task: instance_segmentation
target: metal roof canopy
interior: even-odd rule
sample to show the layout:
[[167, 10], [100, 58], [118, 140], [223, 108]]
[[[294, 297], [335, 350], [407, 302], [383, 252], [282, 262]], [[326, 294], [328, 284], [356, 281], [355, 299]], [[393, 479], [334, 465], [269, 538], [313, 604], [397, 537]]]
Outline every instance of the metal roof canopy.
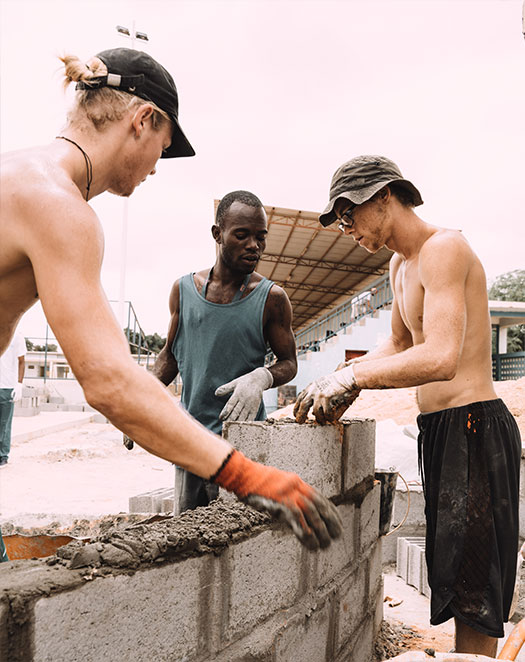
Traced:
[[[296, 332], [310, 324], [333, 308], [347, 300], [386, 273], [393, 252], [384, 247], [373, 255], [361, 247], [350, 237], [343, 235], [334, 224], [325, 228], [319, 223], [318, 213], [292, 209], [264, 206], [268, 217], [268, 233], [265, 251], [256, 270], [285, 289], [291, 301], [294, 316], [293, 327]], [[220, 201], [214, 200], [215, 214]]]

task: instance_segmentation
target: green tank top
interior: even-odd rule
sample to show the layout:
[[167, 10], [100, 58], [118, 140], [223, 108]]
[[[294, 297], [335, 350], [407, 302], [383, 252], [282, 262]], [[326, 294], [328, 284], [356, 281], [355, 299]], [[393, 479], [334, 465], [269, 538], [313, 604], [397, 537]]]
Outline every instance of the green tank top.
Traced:
[[[214, 395], [216, 388], [265, 364], [266, 345], [263, 334], [263, 313], [268, 294], [273, 282], [264, 277], [246, 297], [227, 304], [219, 304], [208, 301], [196, 289], [193, 273], [185, 275], [180, 281], [179, 292], [179, 321], [176, 335], [171, 350], [177, 362], [183, 385], [181, 403], [189, 413], [208, 429], [218, 434], [222, 433], [222, 423], [218, 416], [231, 394], [219, 398]], [[266, 414], [262, 400], [255, 420], [265, 420]]]

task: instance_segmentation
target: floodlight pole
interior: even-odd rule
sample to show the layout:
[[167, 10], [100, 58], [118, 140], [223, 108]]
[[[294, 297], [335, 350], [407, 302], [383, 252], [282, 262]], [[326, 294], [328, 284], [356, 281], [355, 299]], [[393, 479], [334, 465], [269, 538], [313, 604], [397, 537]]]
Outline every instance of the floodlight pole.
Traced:
[[[125, 286], [127, 263], [127, 247], [128, 225], [129, 198], [125, 197], [123, 203], [122, 229], [121, 236], [121, 263], [120, 274], [119, 297], [119, 322], [122, 329], [124, 329], [125, 321]], [[123, 37], [130, 40], [130, 47], [134, 50], [137, 37], [139, 34], [142, 41], [149, 41], [147, 34], [137, 32], [135, 28], [135, 21], [133, 18], [132, 23], [131, 32], [127, 27], [118, 25], [116, 28], [117, 32]]]

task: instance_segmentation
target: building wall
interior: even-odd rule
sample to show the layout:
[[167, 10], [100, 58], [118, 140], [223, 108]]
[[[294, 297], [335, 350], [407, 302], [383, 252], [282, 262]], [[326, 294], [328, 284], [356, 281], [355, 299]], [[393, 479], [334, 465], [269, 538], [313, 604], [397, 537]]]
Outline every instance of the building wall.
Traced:
[[[370, 351], [382, 342], [387, 339], [391, 331], [391, 310], [380, 310], [375, 312], [373, 316], [364, 317], [360, 320], [319, 345], [320, 351], [316, 352], [310, 351], [298, 357], [298, 371], [296, 377], [288, 384], [295, 385], [298, 393], [314, 380], [335, 370], [338, 364], [345, 360], [345, 350], [361, 350]], [[268, 414], [277, 409], [277, 389], [271, 389], [264, 392], [264, 401]]]
[[324, 551], [307, 551], [287, 529], [233, 499], [221, 500], [210, 506], [164, 521], [107, 535], [85, 546], [74, 542], [47, 560], [12, 561], [0, 565], [0, 662], [98, 662], [102, 660], [134, 660], [138, 662], [297, 662], [372, 662], [373, 642], [382, 618], [381, 543], [379, 537], [379, 486], [374, 480], [374, 421], [357, 420], [338, 426], [298, 425], [294, 423], [227, 423], [227, 439], [251, 457], [272, 463], [283, 469], [294, 469], [335, 501], [344, 524], [343, 536]]

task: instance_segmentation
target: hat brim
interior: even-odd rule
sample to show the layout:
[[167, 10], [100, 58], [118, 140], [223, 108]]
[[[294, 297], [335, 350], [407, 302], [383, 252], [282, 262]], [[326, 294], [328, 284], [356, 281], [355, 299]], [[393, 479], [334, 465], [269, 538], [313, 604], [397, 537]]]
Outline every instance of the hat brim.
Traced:
[[334, 206], [337, 200], [343, 198], [348, 200], [357, 205], [365, 203], [376, 193], [383, 187], [395, 182], [402, 185], [413, 193], [416, 207], [424, 203], [419, 192], [415, 186], [410, 181], [403, 179], [390, 179], [384, 181], [376, 182], [370, 186], [350, 191], [345, 191], [340, 193], [332, 198], [319, 218], [320, 223], [325, 227], [329, 226], [338, 219], [334, 211]]
[[179, 124], [178, 120], [174, 115], [169, 115], [173, 125], [173, 130], [172, 141], [169, 148], [166, 149], [162, 154], [161, 158], [189, 157], [195, 155], [195, 151], [186, 137]]

